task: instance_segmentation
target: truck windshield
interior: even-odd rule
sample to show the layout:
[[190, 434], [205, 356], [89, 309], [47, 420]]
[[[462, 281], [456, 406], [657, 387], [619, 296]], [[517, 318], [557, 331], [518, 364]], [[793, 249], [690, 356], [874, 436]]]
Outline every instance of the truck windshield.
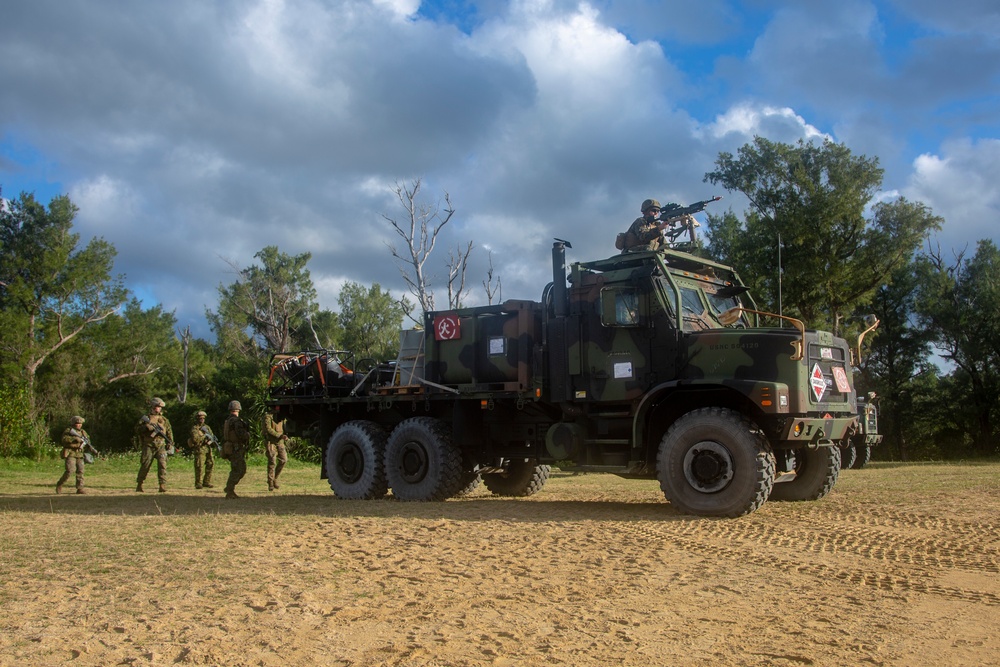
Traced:
[[711, 292], [706, 291], [709, 303], [714, 313], [719, 314], [733, 308], [738, 307], [741, 305], [739, 301], [736, 297], [723, 297]]
[[[680, 288], [682, 309], [683, 313], [684, 330], [701, 330], [721, 328], [721, 324], [716, 320], [718, 315], [730, 309], [741, 305], [739, 299], [735, 297], [726, 297], [716, 294], [713, 289], [714, 285], [700, 285], [696, 287], [682, 284]], [[739, 323], [735, 326], [746, 326], [746, 322], [742, 316]]]

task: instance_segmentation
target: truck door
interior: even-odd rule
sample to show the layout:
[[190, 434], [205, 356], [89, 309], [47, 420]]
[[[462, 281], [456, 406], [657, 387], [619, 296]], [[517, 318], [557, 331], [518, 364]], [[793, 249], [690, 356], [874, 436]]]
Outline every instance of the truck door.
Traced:
[[652, 338], [649, 291], [634, 285], [605, 285], [600, 288], [596, 312], [583, 319], [581, 332], [583, 357], [582, 364], [587, 396], [582, 396], [577, 391], [577, 397], [598, 401], [627, 401], [641, 396], [650, 382], [651, 374], [651, 350]]

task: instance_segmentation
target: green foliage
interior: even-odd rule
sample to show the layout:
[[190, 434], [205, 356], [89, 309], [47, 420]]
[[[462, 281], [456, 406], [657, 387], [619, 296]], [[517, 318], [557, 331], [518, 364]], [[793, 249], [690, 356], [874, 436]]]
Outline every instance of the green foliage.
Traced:
[[991, 455], [1000, 451], [1000, 318], [1000, 251], [991, 240], [981, 240], [971, 260], [959, 255], [954, 264], [948, 264], [936, 253], [918, 259], [917, 268], [921, 279], [916, 305], [919, 325], [933, 333], [933, 341], [945, 359], [955, 364], [956, 368], [947, 381], [949, 405], [947, 417], [956, 429], [971, 440], [971, 452], [977, 455]]
[[294, 438], [289, 441], [288, 450], [289, 456], [305, 463], [318, 464], [322, 464], [323, 449], [309, 438]]
[[271, 354], [288, 350], [295, 333], [308, 328], [308, 320], [316, 311], [316, 292], [306, 265], [311, 257], [311, 253], [304, 253], [293, 257], [279, 251], [276, 246], [267, 246], [254, 256], [262, 263], [238, 270], [237, 279], [229, 287], [219, 286], [220, 303], [217, 313], [205, 313], [218, 338], [218, 343], [228, 354], [265, 359]]
[[35, 201], [33, 195], [23, 193], [0, 211], [0, 281], [4, 286], [0, 294], [0, 328], [5, 334], [0, 350], [0, 367], [7, 376], [20, 375], [32, 390], [39, 367], [56, 351], [73, 340], [88, 327], [107, 318], [116, 311], [126, 298], [122, 276], [112, 277], [111, 272], [116, 251], [110, 243], [96, 237], [84, 248], [78, 249], [79, 235], [70, 231], [78, 209], [65, 195], [52, 198], [48, 209]]
[[[899, 268], [906, 265], [929, 231], [939, 227], [941, 221], [922, 204], [899, 200], [871, 204], [881, 184], [883, 172], [876, 159], [854, 156], [845, 146], [828, 141], [820, 145], [800, 141], [797, 145], [780, 144], [759, 137], [739, 149], [738, 156], [721, 152], [716, 162], [717, 170], [707, 173], [704, 180], [744, 194], [752, 204], [741, 223], [732, 213], [709, 217], [710, 252], [753, 281], [757, 300], [764, 308], [777, 312], [778, 236], [782, 244], [782, 303], [785, 313], [801, 318], [808, 326], [827, 329], [839, 334], [845, 318], [867, 310], [877, 289]], [[872, 215], [866, 219], [864, 210], [871, 205]]]
[[877, 290], [873, 303], [873, 309], [881, 325], [868, 339], [871, 348], [862, 351], [861, 377], [855, 380], [866, 390], [876, 390], [880, 397], [880, 429], [884, 437], [883, 450], [887, 457], [899, 460], [911, 460], [921, 445], [920, 441], [936, 429], [928, 430], [921, 420], [927, 413], [919, 411], [918, 406], [928, 402], [925, 398], [933, 393], [929, 381], [936, 381], [937, 369], [929, 363], [931, 335], [924, 329], [913, 326], [915, 315], [915, 297], [918, 279], [914, 264], [909, 264], [895, 272], [888, 283]]
[[377, 282], [368, 289], [358, 283], [348, 282], [343, 286], [338, 299], [341, 311], [339, 317], [343, 332], [344, 347], [354, 353], [356, 358], [371, 358], [382, 360], [396, 358], [399, 350], [399, 333], [403, 319], [412, 306], [404, 296], [402, 303], [393, 298], [388, 291], [383, 291]]
[[240, 401], [242, 408], [240, 415], [249, 424], [251, 436], [251, 451], [259, 450], [262, 445], [261, 427], [263, 417], [266, 412], [268, 365], [262, 361], [245, 359], [231, 361], [221, 366], [215, 376], [215, 384], [218, 391], [218, 400], [207, 407], [200, 408], [208, 412], [208, 420], [221, 440], [223, 423], [228, 416], [228, 403], [232, 400]]
[[338, 314], [328, 310], [320, 310], [309, 316], [305, 327], [301, 327], [293, 332], [293, 339], [292, 348], [297, 350], [314, 349], [323, 349], [334, 350], [342, 345], [343, 331]]
[[30, 457], [39, 461], [45, 453], [54, 449], [55, 443], [48, 438], [44, 428], [32, 414], [31, 409], [30, 393], [24, 385], [0, 385], [0, 457]]

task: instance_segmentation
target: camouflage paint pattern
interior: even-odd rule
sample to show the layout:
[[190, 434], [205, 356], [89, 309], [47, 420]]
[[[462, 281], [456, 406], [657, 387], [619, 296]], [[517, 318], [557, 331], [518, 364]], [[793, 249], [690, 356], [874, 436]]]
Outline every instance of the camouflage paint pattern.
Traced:
[[[366, 419], [389, 429], [413, 414], [426, 414], [449, 422], [468, 460], [483, 464], [503, 458], [528, 456], [547, 461], [566, 459], [635, 476], [655, 474], [655, 447], [671, 419], [701, 400], [720, 400], [744, 412], [764, 430], [772, 447], [829, 446], [857, 430], [857, 406], [846, 341], [821, 331], [805, 331], [802, 359], [793, 359], [795, 345], [804, 339], [796, 328], [761, 327], [755, 315], [743, 314], [734, 326], [723, 326], [718, 315], [735, 306], [757, 309], [739, 276], [729, 267], [672, 249], [620, 254], [601, 260], [570, 264], [565, 309], [555, 302], [560, 288], [549, 285], [538, 302], [513, 300], [497, 305], [425, 313], [422, 372], [411, 387], [364, 385], [306, 399], [276, 390], [270, 402], [285, 414], [289, 433], [310, 433], [323, 445], [337, 426], [352, 419]], [[562, 267], [554, 252], [553, 266]]]

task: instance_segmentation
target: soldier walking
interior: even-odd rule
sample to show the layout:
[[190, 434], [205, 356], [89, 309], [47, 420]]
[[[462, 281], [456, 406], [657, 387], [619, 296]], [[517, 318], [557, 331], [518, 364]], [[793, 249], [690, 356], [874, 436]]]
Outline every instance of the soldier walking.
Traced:
[[154, 460], [156, 460], [159, 486], [159, 492], [164, 494], [167, 490], [167, 458], [173, 451], [173, 439], [172, 428], [169, 421], [162, 413], [165, 404], [163, 400], [154, 397], [150, 401], [150, 407], [149, 414], [143, 416], [135, 427], [135, 433], [139, 440], [141, 448], [141, 463], [137, 478], [136, 492], [143, 492], [143, 484]]
[[235, 499], [239, 497], [235, 492], [235, 487], [246, 474], [246, 455], [249, 438], [249, 431], [246, 423], [239, 416], [241, 405], [239, 401], [233, 399], [228, 406], [230, 413], [224, 424], [223, 437], [223, 453], [229, 459], [231, 468], [225, 489], [227, 499]]
[[278, 478], [287, 461], [287, 453], [286, 442], [289, 438], [284, 432], [283, 415], [275, 408], [265, 414], [263, 425], [263, 430], [267, 460], [267, 471], [268, 491], [279, 490]]
[[71, 425], [64, 430], [61, 439], [62, 448], [61, 456], [65, 464], [65, 471], [58, 481], [55, 488], [57, 494], [61, 493], [63, 485], [75, 471], [76, 494], [85, 494], [84, 481], [84, 472], [85, 464], [84, 453], [85, 445], [89, 445], [90, 440], [83, 428], [84, 418], [79, 416], [72, 416]]
[[188, 442], [188, 446], [194, 458], [195, 489], [212, 488], [211, 480], [212, 472], [214, 468], [214, 446], [216, 439], [210, 427], [205, 423], [207, 415], [203, 410], [195, 413], [196, 421], [192, 427]]

